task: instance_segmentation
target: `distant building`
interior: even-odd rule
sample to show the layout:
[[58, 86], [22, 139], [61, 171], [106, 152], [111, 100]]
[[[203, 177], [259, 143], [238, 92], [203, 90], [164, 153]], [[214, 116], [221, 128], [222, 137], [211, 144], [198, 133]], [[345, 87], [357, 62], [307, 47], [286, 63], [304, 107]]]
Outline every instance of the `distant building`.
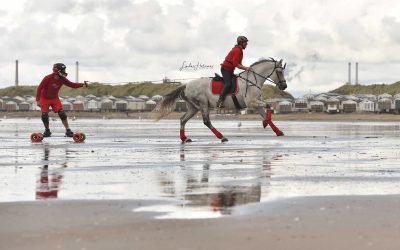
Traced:
[[121, 100], [119, 100], [115, 102], [115, 109], [118, 111], [126, 111], [127, 109], [127, 101]]
[[20, 104], [19, 102], [18, 109], [20, 111], [27, 111], [31, 110], [31, 105], [27, 102], [21, 102]]
[[308, 103], [307, 99], [302, 98], [300, 99], [296, 99], [294, 103], [294, 106], [295, 110], [300, 112], [303, 111], [308, 111]]
[[75, 100], [77, 101], [73, 102], [73, 110], [76, 111], [84, 111], [85, 109], [83, 101]]
[[145, 103], [145, 101], [141, 99], [133, 97], [127, 99], [127, 109], [134, 111], [144, 111], [146, 106]]
[[63, 110], [67, 111], [71, 111], [73, 110], [73, 106], [72, 103], [71, 103], [67, 101], [64, 101], [62, 102]]
[[17, 103], [13, 101], [9, 101], [5, 103], [5, 105], [4, 110], [9, 111], [17, 111]]
[[359, 109], [360, 111], [369, 112], [374, 112], [375, 110], [375, 104], [374, 102], [367, 99], [362, 100], [359, 104]]
[[164, 83], [170, 83], [171, 81], [168, 77], [164, 77], [162, 81]]
[[310, 102], [310, 110], [313, 112], [323, 112], [324, 110], [324, 103], [320, 101], [314, 101]]
[[340, 100], [336, 97], [330, 97], [326, 102], [326, 111], [329, 113], [339, 113], [340, 109]]
[[148, 100], [147, 102], [146, 100], [145, 106], [146, 104], [145, 109], [147, 111], [152, 111], [156, 106], [156, 102], [152, 100]]
[[395, 109], [396, 113], [400, 113], [400, 97], [396, 98], [394, 102], [395, 102]]
[[178, 100], [175, 105], [175, 111], [180, 112], [186, 112], [187, 110], [187, 106], [185, 101], [183, 100]]
[[87, 109], [90, 111], [98, 111], [100, 110], [100, 106], [98, 101], [94, 99], [92, 99], [88, 101], [87, 104]]
[[383, 97], [382, 98], [378, 100], [378, 111], [381, 112], [386, 112], [386, 113], [390, 112], [391, 107], [392, 103], [391, 99]]
[[103, 111], [111, 111], [113, 108], [113, 102], [109, 99], [102, 99], [104, 100], [100, 101], [100, 109]]
[[279, 102], [276, 108], [277, 113], [282, 113], [280, 114], [288, 113], [292, 112], [292, 103], [288, 101], [284, 100], [284, 101]]
[[356, 111], [357, 109], [357, 103], [355, 101], [351, 100], [347, 100], [342, 102], [342, 111], [345, 113], [351, 113]]

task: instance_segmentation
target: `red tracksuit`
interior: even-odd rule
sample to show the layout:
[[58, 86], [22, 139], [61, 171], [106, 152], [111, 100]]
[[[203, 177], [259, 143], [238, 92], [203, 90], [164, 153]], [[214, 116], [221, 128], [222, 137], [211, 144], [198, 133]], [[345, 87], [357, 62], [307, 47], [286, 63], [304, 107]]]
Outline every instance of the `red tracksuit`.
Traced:
[[[52, 74], [45, 76], [41, 82], [37, 89], [36, 96], [36, 101], [41, 102], [41, 112], [48, 112], [50, 105], [55, 113], [62, 109], [61, 101], [59, 99], [58, 95], [60, 88], [64, 85], [73, 88], [79, 88], [83, 86], [83, 84], [70, 82], [66, 77], [60, 77], [57, 74], [53, 73]], [[58, 76], [56, 79], [55, 76]]]

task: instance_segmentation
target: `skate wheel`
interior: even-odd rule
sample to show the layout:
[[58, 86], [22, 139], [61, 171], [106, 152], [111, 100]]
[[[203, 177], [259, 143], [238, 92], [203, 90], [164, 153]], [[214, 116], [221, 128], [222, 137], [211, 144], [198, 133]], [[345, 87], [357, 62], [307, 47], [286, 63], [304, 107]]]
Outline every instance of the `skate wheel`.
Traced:
[[78, 143], [83, 142], [86, 138], [86, 137], [84, 133], [75, 133], [74, 132], [73, 137], [74, 142]]
[[31, 138], [31, 142], [35, 143], [40, 142], [43, 140], [43, 134], [41, 133], [32, 133], [30, 137]]
[[87, 136], [83, 133], [81, 133], [81, 142], [85, 141], [86, 137]]

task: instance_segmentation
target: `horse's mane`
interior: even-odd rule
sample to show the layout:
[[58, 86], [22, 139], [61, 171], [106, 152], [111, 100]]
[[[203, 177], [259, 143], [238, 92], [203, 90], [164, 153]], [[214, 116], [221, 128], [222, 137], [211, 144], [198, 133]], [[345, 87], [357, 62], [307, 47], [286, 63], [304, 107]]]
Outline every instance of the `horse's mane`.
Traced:
[[250, 65], [250, 67], [257, 65], [264, 62], [276, 62], [276, 60], [270, 57], [271, 58], [266, 59], [262, 59], [258, 61], [257, 61]]

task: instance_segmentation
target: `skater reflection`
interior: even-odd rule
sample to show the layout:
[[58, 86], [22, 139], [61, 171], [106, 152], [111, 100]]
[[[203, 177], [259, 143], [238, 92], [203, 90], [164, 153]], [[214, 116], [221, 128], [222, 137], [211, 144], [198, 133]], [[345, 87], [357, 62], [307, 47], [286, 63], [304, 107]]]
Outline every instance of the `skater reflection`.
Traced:
[[[45, 164], [42, 169], [40, 173], [40, 177], [37, 182], [36, 193], [36, 199], [38, 200], [49, 199], [54, 199], [58, 198], [58, 195], [59, 189], [63, 176], [57, 172], [57, 170], [50, 171], [50, 173], [49, 174], [48, 163], [50, 150], [49, 150], [48, 146], [44, 146], [44, 159]], [[66, 163], [64, 163], [62, 167], [66, 167]]]

